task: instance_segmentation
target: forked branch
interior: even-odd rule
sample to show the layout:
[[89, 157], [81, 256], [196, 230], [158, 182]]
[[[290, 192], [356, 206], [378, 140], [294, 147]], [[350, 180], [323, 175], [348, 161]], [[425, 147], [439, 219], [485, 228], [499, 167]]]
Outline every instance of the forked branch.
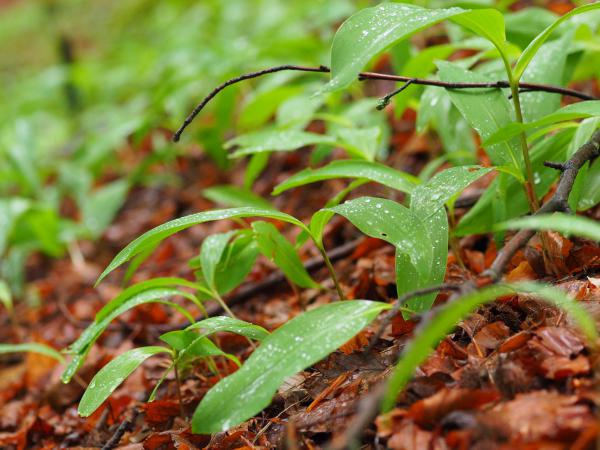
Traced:
[[[281, 65], [254, 72], [247, 73], [228, 80], [215, 88], [196, 106], [173, 136], [173, 141], [178, 142], [183, 132], [208, 103], [220, 92], [229, 86], [245, 80], [256, 78], [264, 75], [284, 71], [292, 71], [322, 73], [330, 73], [330, 68], [326, 66], [311, 67], [295, 65]], [[509, 82], [502, 80], [493, 82], [473, 83], [448, 82], [373, 72], [361, 72], [357, 77], [360, 82], [368, 79], [396, 81], [405, 83], [400, 89], [384, 97], [383, 103], [412, 84], [420, 85], [437, 86], [449, 89], [499, 88], [510, 88]], [[579, 91], [551, 85], [530, 83], [519, 83], [519, 88], [528, 91], [534, 91], [554, 93], [584, 100], [595, 100], [596, 98]]]

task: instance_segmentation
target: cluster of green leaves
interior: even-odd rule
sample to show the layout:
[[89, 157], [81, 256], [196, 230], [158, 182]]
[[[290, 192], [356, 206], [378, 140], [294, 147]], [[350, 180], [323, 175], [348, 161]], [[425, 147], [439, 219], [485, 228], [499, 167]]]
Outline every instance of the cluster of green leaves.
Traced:
[[[323, 43], [329, 41], [333, 32], [332, 24], [351, 13], [354, 3], [350, 0], [319, 1], [310, 5], [298, 0], [221, 1], [148, 3], [141, 0], [119, 0], [80, 2], [69, 0], [57, 0], [51, 2], [21, 3], [0, 9], [0, 84], [0, 208], [0, 277], [16, 299], [23, 296], [23, 266], [31, 252], [42, 252], [53, 257], [62, 256], [70, 243], [80, 239], [97, 239], [111, 222], [133, 184], [170, 181], [147, 170], [151, 165], [168, 164], [181, 152], [170, 143], [161, 130], [174, 128], [193, 100], [205, 88], [233, 75], [242, 68], [250, 69], [294, 59], [307, 64], [315, 64], [325, 52]], [[261, 109], [275, 98], [279, 101], [301, 92], [300, 86], [285, 87], [285, 77], [266, 88], [262, 100], [257, 88], [254, 100], [249, 100], [240, 119], [234, 114], [239, 90], [232, 89], [216, 100], [209, 110], [214, 119], [193, 131], [193, 138], [202, 142], [203, 148], [223, 167], [227, 166], [221, 147], [224, 137], [234, 126], [249, 126], [246, 120], [269, 112]], [[141, 164], [134, 170], [120, 165], [114, 153], [123, 148], [136, 149], [143, 139], [151, 139], [151, 152], [140, 155]], [[65, 200], [77, 207], [76, 217], [63, 215]], [[56, 50], [66, 42], [71, 45], [71, 61]], [[257, 20], [249, 21], [257, 9], [264, 11]]]
[[[389, 305], [366, 300], [349, 300], [326, 305], [302, 314], [269, 335], [261, 328], [224, 317], [195, 322], [185, 308], [165, 299], [171, 296], [188, 298], [202, 310], [205, 297], [218, 300], [246, 277], [259, 252], [272, 259], [294, 283], [305, 288], [317, 286], [302, 267], [294, 249], [311, 239], [326, 259], [323, 243], [324, 228], [334, 214], [341, 214], [367, 235], [385, 240], [395, 246], [398, 295], [443, 281], [450, 235], [495, 232], [508, 228], [554, 229], [598, 240], [598, 225], [585, 219], [566, 219], [563, 215], [517, 219], [496, 225], [525, 213], [529, 206], [522, 186], [530, 181], [541, 198], [557, 178], [556, 171], [542, 167], [545, 160], [565, 160], [599, 127], [600, 105], [596, 100], [559, 109], [558, 96], [541, 92], [519, 93], [518, 81], [564, 85], [567, 81], [590, 76], [584, 65], [598, 58], [598, 3], [583, 6], [560, 18], [536, 9], [503, 15], [491, 8], [466, 9], [459, 7], [430, 9], [410, 4], [386, 3], [360, 11], [345, 21], [334, 37], [331, 55], [331, 81], [318, 88], [323, 95], [312, 99], [306, 94], [316, 89], [304, 80], [290, 87], [288, 75], [261, 84], [244, 107], [238, 123], [243, 133], [225, 145], [236, 148], [233, 157], [250, 156], [244, 187], [220, 186], [204, 194], [235, 208], [202, 212], [170, 221], [140, 236], [117, 255], [98, 280], [128, 261], [134, 269], [164, 238], [194, 225], [214, 220], [257, 217], [289, 223], [302, 229], [295, 246], [284, 238], [270, 221], [253, 222], [250, 227], [208, 237], [191, 265], [196, 270], [197, 282], [174, 279], [153, 280], [132, 286], [107, 305], [69, 350], [73, 357], [62, 379], [69, 381], [109, 322], [132, 307], [148, 302], [168, 303], [193, 322], [188, 328], [161, 336], [168, 347], [145, 347], [122, 354], [100, 371], [87, 389], [79, 408], [82, 415], [91, 414], [137, 366], [154, 353], [168, 353], [176, 371], [195, 359], [225, 356], [206, 336], [215, 331], [234, 332], [263, 342], [241, 368], [215, 385], [200, 402], [192, 421], [194, 432], [209, 433], [226, 430], [242, 422], [266, 407], [284, 379], [325, 357], [375, 319]], [[436, 129], [447, 151], [425, 171], [431, 173], [448, 160], [456, 166], [419, 179], [376, 162], [385, 155], [389, 130], [381, 114], [370, 110], [378, 102], [361, 98], [359, 90], [350, 90], [356, 101], [347, 107], [339, 91], [349, 86], [361, 71], [382, 52], [390, 50], [397, 70], [410, 76], [431, 76], [447, 82], [487, 82], [508, 78], [510, 89], [491, 88], [472, 90], [409, 87], [396, 100], [398, 113], [415, 104], [415, 97], [423, 95], [418, 107], [418, 127]], [[390, 380], [384, 408], [392, 408], [398, 392], [435, 345], [462, 319], [479, 306], [504, 294], [529, 293], [563, 309], [572, 316], [593, 345], [597, 339], [597, 327], [581, 307], [559, 290], [539, 284], [498, 285], [457, 298], [435, 310], [406, 348]], [[348, 187], [312, 216], [309, 225], [272, 207], [249, 190], [273, 151], [290, 151], [303, 146], [316, 146], [310, 163], [317, 166], [334, 146], [345, 149], [349, 159], [301, 171], [275, 188], [274, 194], [311, 183], [334, 178], [353, 178]], [[449, 228], [447, 214], [464, 188], [492, 169], [472, 166], [476, 147], [471, 130], [476, 131], [498, 174], [477, 203], [456, 227]], [[570, 201], [578, 211], [598, 204], [597, 162], [582, 171]], [[407, 40], [412, 34], [444, 21], [451, 42], [418, 53]], [[370, 180], [407, 194], [405, 204], [383, 198], [361, 197], [341, 203], [351, 190]], [[430, 295], [412, 300], [405, 312], [408, 316], [429, 310], [434, 298]], [[453, 62], [441, 61], [458, 49], [474, 50], [473, 56]], [[307, 131], [305, 127], [315, 119], [327, 123], [324, 135]], [[528, 164], [535, 179], [528, 181]]]

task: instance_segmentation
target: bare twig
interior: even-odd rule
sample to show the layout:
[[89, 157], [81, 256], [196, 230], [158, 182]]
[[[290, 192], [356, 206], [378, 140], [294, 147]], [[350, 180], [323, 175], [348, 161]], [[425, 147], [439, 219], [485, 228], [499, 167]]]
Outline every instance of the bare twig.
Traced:
[[122, 422], [108, 441], [104, 445], [101, 450], [111, 450], [115, 448], [119, 443], [125, 432], [130, 431], [133, 427], [133, 425], [139, 415], [141, 411], [136, 407], [131, 413], [129, 417]]
[[388, 311], [382, 318], [378, 331], [372, 338], [367, 350], [371, 350], [380, 338], [386, 328], [408, 300], [422, 295], [445, 290], [451, 290], [456, 291], [461, 289], [460, 285], [445, 283], [439, 285], [418, 289], [405, 294], [399, 297], [394, 304], [393, 308]]
[[[177, 142], [186, 128], [210, 101], [220, 92], [227, 87], [242, 81], [281, 71], [293, 71], [323, 73], [329, 73], [330, 69], [326, 66], [310, 67], [295, 65], [281, 65], [254, 72], [248, 73], [226, 81], [211, 91], [193, 110], [173, 136], [173, 141]], [[412, 84], [435, 86], [443, 87], [447, 89], [499, 88], [510, 88], [509, 82], [504, 80], [482, 83], [454, 83], [441, 81], [372, 72], [361, 72], [358, 76], [359, 82], [367, 79], [397, 81], [406, 83], [398, 91], [390, 94], [384, 98], [395, 95], [402, 90]], [[525, 83], [520, 83], [519, 87], [528, 91], [536, 91], [554, 93], [573, 97], [585, 100], [593, 100], [597, 98], [575, 90], [545, 84]]]
[[396, 95], [400, 94], [402, 92], [411, 85], [414, 81], [414, 79], [409, 79], [411, 80], [406, 81], [401, 87], [390, 93], [386, 95], [381, 99], [379, 104], [377, 106], [377, 110], [383, 110], [390, 102], [391, 98], [392, 98]]

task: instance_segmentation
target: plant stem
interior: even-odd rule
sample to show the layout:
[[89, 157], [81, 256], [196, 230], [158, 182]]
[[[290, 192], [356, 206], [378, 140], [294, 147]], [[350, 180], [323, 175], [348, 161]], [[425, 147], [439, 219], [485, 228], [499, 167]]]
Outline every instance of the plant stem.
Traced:
[[[523, 130], [519, 135], [521, 149], [525, 167], [525, 173], [526, 179], [524, 186], [529, 203], [531, 212], [534, 213], [538, 210], [540, 206], [534, 188], [534, 178], [533, 173], [526, 136]], [[524, 124], [519, 94], [519, 86], [518, 82], [515, 82], [511, 73], [510, 78], [510, 86], [515, 113], [516, 123]]]
[[175, 363], [174, 368], [174, 373], [176, 382], [178, 399], [181, 418], [185, 420], [185, 415], [184, 411], [183, 404], [181, 389], [181, 384], [177, 366]]
[[214, 298], [219, 304], [226, 313], [231, 317], [235, 319], [238, 319], [235, 315], [227, 305], [223, 299], [220, 295], [216, 290], [213, 290], [212, 294]]
[[325, 250], [321, 244], [317, 244], [317, 248], [318, 248], [324, 260], [326, 266], [330, 274], [330, 276], [334, 284], [340, 300], [344, 300], [345, 298], [343, 291], [335, 273], [333, 266]]

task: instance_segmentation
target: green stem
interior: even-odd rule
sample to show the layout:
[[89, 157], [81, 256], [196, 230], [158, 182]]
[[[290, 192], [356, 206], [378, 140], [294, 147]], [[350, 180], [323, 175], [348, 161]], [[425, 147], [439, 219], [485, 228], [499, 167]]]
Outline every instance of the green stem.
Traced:
[[318, 248], [323, 258], [332, 280], [334, 284], [340, 300], [344, 300], [344, 294], [340, 284], [335, 273], [333, 266], [325, 250], [321, 244], [317, 244], [317, 248]]
[[238, 319], [235, 315], [227, 305], [223, 299], [216, 290], [215, 288], [212, 292], [212, 295], [226, 313], [231, 317], [235, 319]]
[[[525, 193], [529, 203], [531, 212], [536, 212], [539, 208], [539, 203], [534, 190], [534, 178], [533, 173], [526, 136], [522, 130], [519, 136], [521, 149], [525, 167], [526, 180], [524, 184]], [[515, 112], [515, 121], [521, 124], [524, 123], [519, 94], [519, 80], [514, 78], [510, 64], [504, 52], [499, 48], [500, 53], [507, 75], [511, 91], [513, 105]]]
[[[520, 131], [519, 138], [524, 162], [526, 179], [524, 187], [525, 187], [527, 197], [529, 201], [531, 212], [534, 212], [538, 210], [540, 206], [534, 189], [534, 178], [525, 131]], [[522, 124], [524, 123], [520, 101], [518, 83], [511, 77], [509, 80], [511, 88], [512, 99], [514, 107], [516, 122]]]

